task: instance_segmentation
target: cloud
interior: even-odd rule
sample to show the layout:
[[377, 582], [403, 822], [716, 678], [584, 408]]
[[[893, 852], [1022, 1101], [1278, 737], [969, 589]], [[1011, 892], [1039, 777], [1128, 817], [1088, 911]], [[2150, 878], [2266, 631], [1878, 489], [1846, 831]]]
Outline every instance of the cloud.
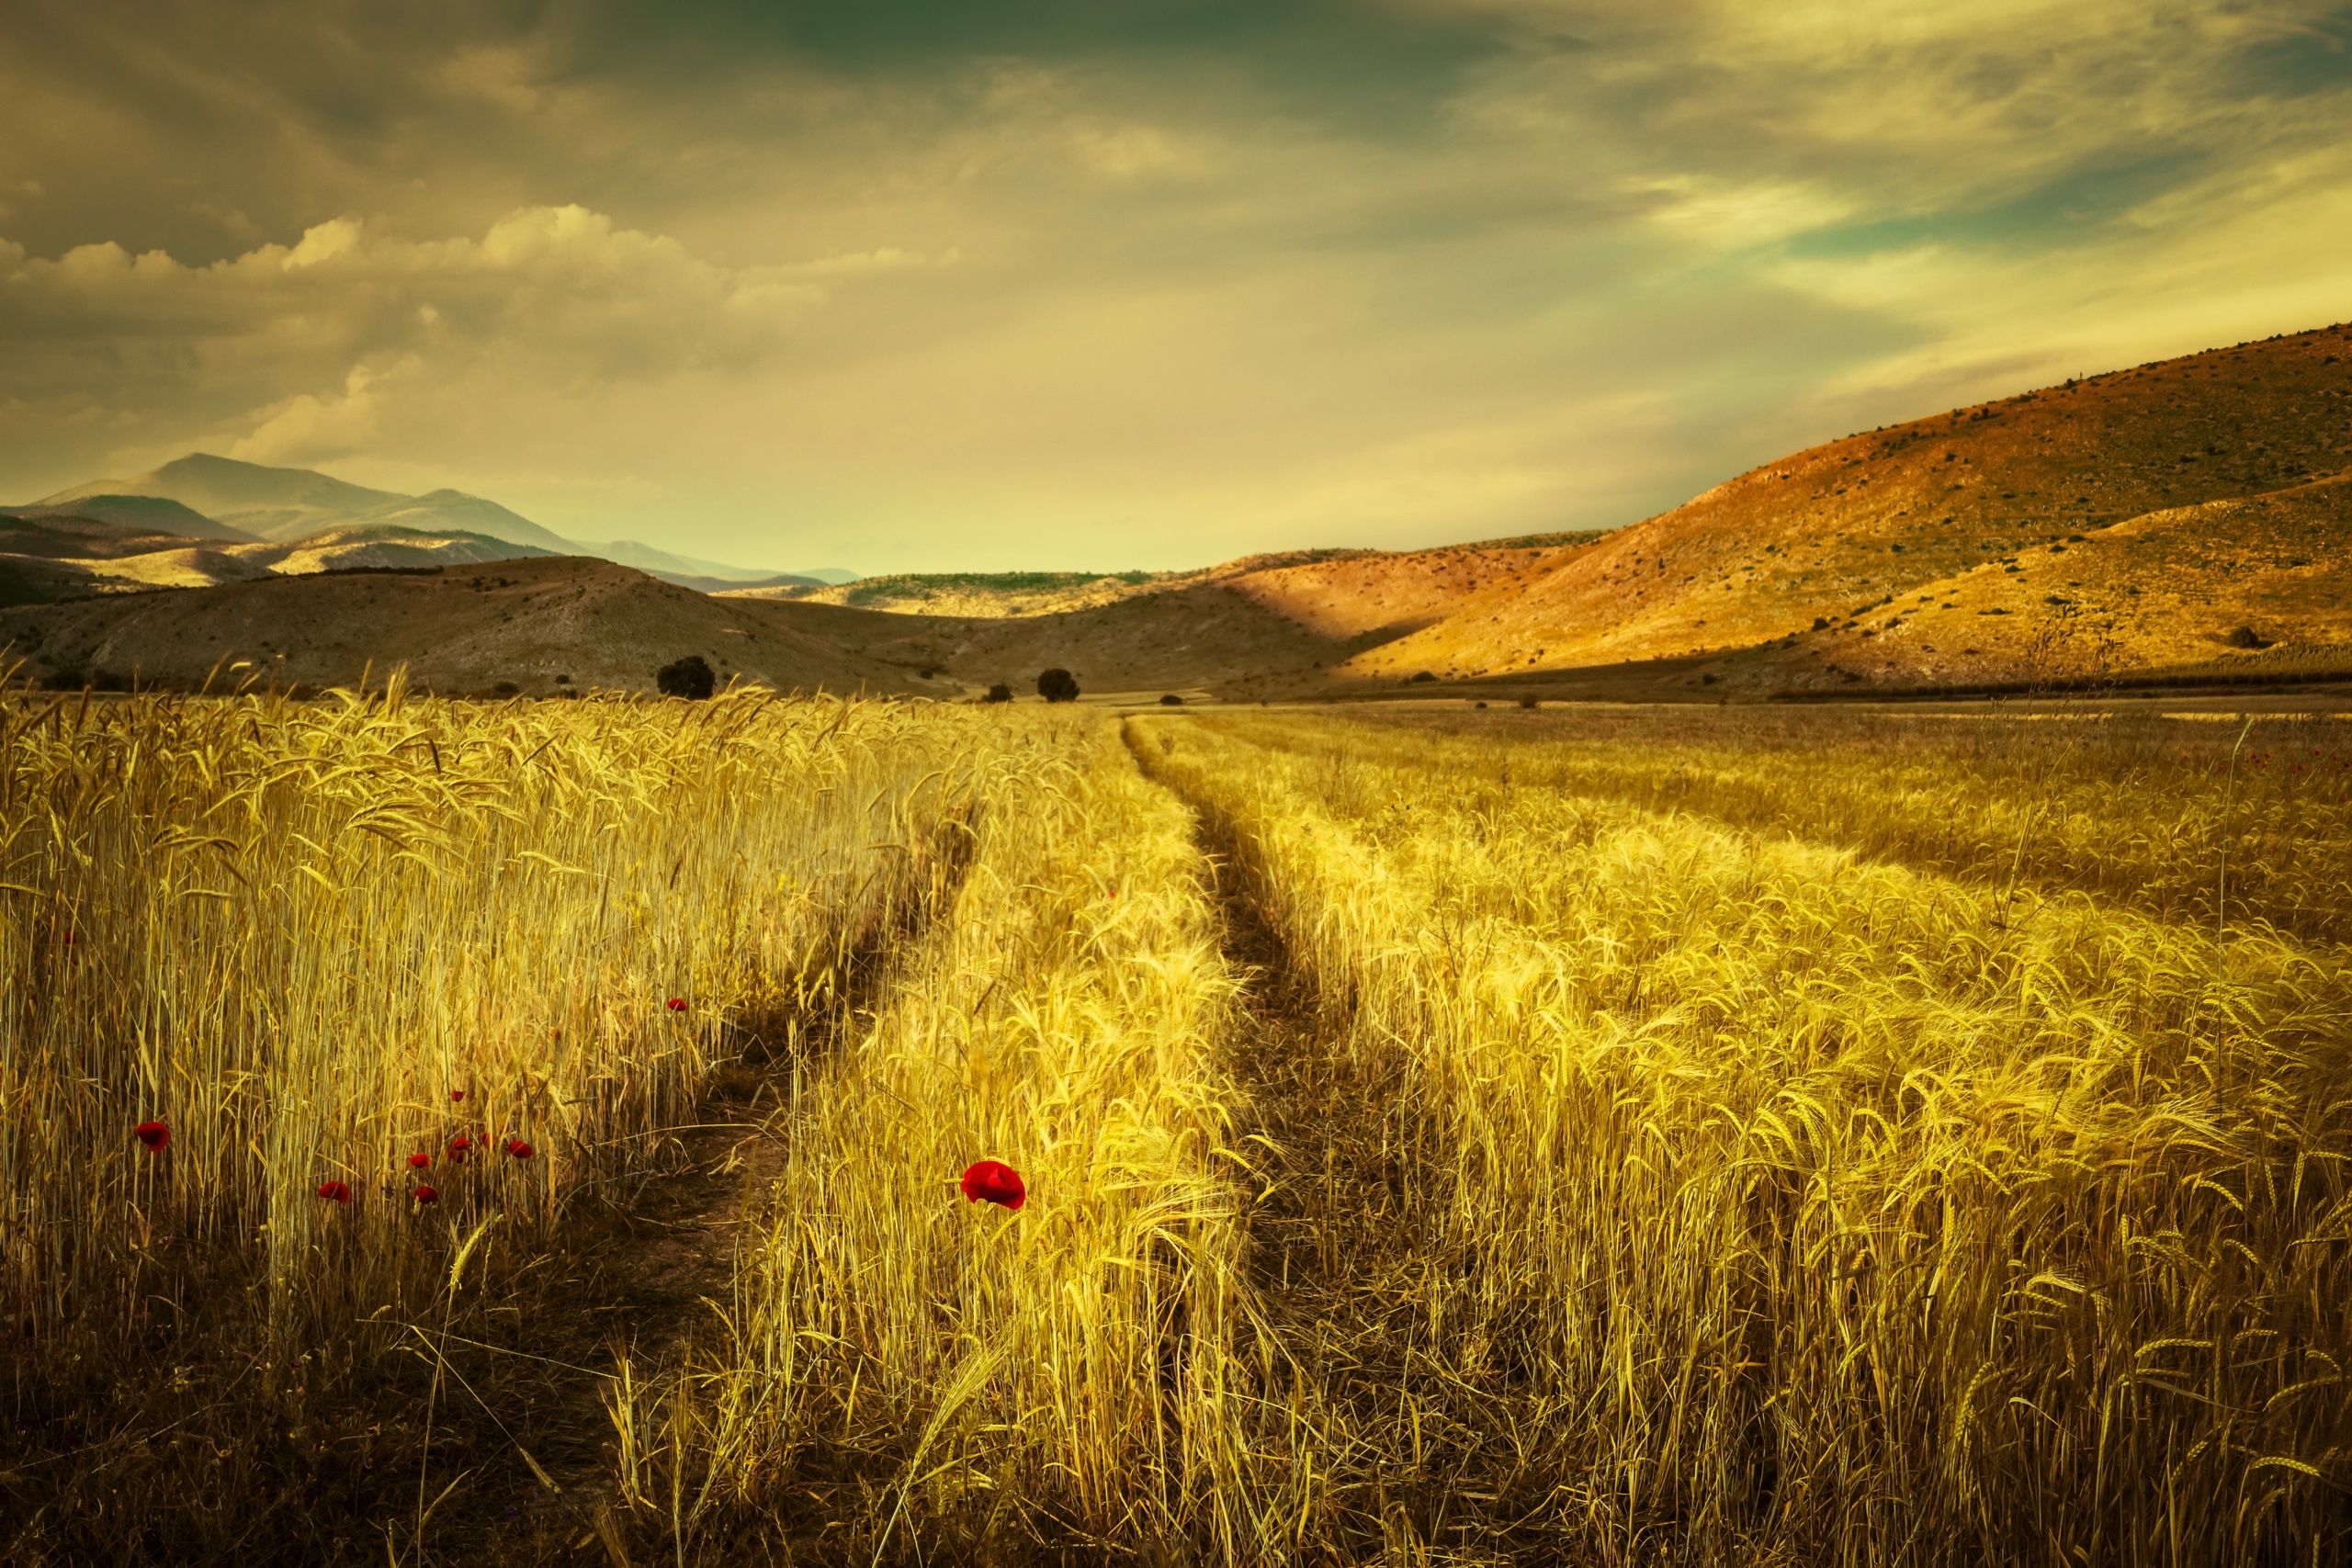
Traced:
[[23, 0], [38, 21], [0, 35], [0, 91], [16, 111], [0, 158], [0, 492], [35, 493], [201, 446], [492, 494], [579, 536], [652, 536], [695, 554], [874, 566], [1167, 565], [1294, 543], [1397, 543], [1629, 521], [1796, 446], [2033, 381], [2324, 320], [2352, 278], [2352, 12], [2337, 0], [1972, 0], [1736, 5], [1728, 0], [1326, 0], [814, 4], [374, 8], [345, 0], [266, 16], [122, 1]]
[[254, 430], [231, 446], [230, 457], [269, 465], [309, 466], [368, 450], [378, 438], [378, 400], [372, 389], [379, 373], [359, 366], [347, 374], [342, 392], [323, 399], [303, 392], [260, 411]]
[[313, 461], [366, 451], [389, 430], [416, 426], [420, 414], [399, 404], [431, 404], [462, 385], [477, 395], [531, 397], [533, 389], [649, 385], [689, 376], [746, 376], [786, 354], [797, 329], [842, 286], [952, 265], [955, 258], [889, 249], [786, 264], [725, 267], [697, 257], [673, 239], [628, 229], [578, 206], [517, 209], [474, 236], [421, 240], [352, 216], [313, 224], [294, 244], [266, 244], [212, 265], [188, 265], [160, 251], [136, 254], [111, 242], [78, 246], [55, 258], [28, 257], [21, 245], [0, 241], [0, 397], [106, 412], [119, 434], [148, 425], [165, 442], [236, 428], [235, 454], [265, 461]]

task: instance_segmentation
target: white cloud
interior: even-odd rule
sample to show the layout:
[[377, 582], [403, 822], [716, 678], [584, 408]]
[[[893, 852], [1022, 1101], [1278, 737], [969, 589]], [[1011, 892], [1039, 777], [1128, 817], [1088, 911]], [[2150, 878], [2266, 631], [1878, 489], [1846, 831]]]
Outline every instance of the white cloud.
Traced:
[[322, 398], [304, 392], [259, 411], [254, 432], [232, 444], [229, 457], [269, 465], [309, 466], [367, 451], [379, 437], [378, 400], [372, 389], [379, 376], [366, 367], [355, 367], [347, 375], [341, 393]]

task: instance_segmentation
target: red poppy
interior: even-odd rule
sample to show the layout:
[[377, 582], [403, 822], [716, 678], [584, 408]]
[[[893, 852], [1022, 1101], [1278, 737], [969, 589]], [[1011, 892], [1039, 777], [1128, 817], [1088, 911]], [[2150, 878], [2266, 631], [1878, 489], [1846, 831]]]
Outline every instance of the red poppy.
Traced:
[[462, 1101], [466, 1094], [466, 1090], [460, 1089], [450, 1090], [450, 1098], [453, 1102]]
[[505, 1145], [506, 1151], [511, 1157], [520, 1160], [527, 1160], [534, 1157], [534, 1147], [526, 1141], [520, 1139], [510, 1139]]
[[134, 1137], [151, 1152], [159, 1152], [168, 1145], [171, 1134], [167, 1124], [160, 1121], [144, 1121], [134, 1128]]
[[420, 1184], [412, 1190], [412, 1198], [418, 1205], [429, 1205], [437, 1202], [438, 1197], [437, 1190], [429, 1184]]
[[961, 1190], [968, 1201], [990, 1201], [1017, 1213], [1024, 1206], [1026, 1195], [1025, 1184], [1020, 1174], [1011, 1167], [996, 1160], [982, 1160], [968, 1167], [960, 1179]]
[[673, 997], [668, 999], [667, 1006], [668, 1010], [674, 1012], [682, 1012], [687, 1010], [688, 1005], [684, 998]]
[[347, 1184], [340, 1180], [328, 1180], [321, 1184], [317, 1190], [318, 1196], [339, 1204], [345, 1204], [350, 1201], [351, 1191]]
[[461, 1135], [453, 1140], [449, 1146], [450, 1156], [453, 1161], [461, 1162], [471, 1146], [470, 1140], [467, 1137]]
[[411, 1169], [420, 1169], [427, 1168], [431, 1163], [430, 1156], [423, 1152], [418, 1152], [411, 1155], [406, 1162]]

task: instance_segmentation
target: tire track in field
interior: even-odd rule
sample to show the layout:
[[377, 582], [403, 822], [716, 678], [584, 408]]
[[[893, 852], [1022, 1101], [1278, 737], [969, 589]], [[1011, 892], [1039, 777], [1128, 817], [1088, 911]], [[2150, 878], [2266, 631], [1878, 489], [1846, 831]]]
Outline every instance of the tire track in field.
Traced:
[[1328, 1562], [1411, 1560], [1434, 1551], [1477, 1562], [1532, 1543], [1508, 1522], [1542, 1501], [1519, 1459], [1527, 1447], [1514, 1378], [1480, 1333], [1453, 1333], [1446, 1308], [1467, 1285], [1472, 1266], [1442, 1239], [1443, 1173], [1425, 1156], [1435, 1129], [1423, 1124], [1403, 1053], [1352, 1043], [1345, 1000], [1326, 995], [1295, 960], [1257, 896], [1257, 857], [1234, 823], [1188, 789], [1159, 744], [1128, 723], [1121, 732], [1144, 775], [1176, 795], [1195, 816], [1195, 839], [1211, 864], [1225, 958], [1242, 980], [1242, 1021], [1229, 1069], [1247, 1092], [1256, 1133], [1280, 1151], [1259, 1174], [1272, 1190], [1248, 1213], [1247, 1267], [1263, 1317], [1278, 1342], [1267, 1361], [1279, 1370], [1268, 1401], [1292, 1404], [1310, 1424], [1316, 1478], [1309, 1530]]
[[[956, 900], [977, 843], [965, 814], [943, 822], [908, 878], [860, 935], [811, 1004], [739, 1021], [728, 1032], [734, 1061], [719, 1070], [688, 1124], [673, 1128], [646, 1166], [567, 1215], [548, 1252], [529, 1262], [504, 1312], [528, 1318], [507, 1349], [539, 1358], [531, 1375], [497, 1379], [507, 1397], [495, 1414], [452, 1390], [452, 1437], [506, 1487], [509, 1498], [431, 1533], [435, 1549], [525, 1546], [528, 1561], [607, 1556], [596, 1522], [610, 1505], [614, 1430], [605, 1397], [616, 1355], [628, 1355], [640, 1380], [657, 1384], [683, 1358], [711, 1302], [725, 1302], [733, 1291], [739, 1237], [767, 1198], [783, 1159], [802, 1077], [871, 1024], [893, 982], [897, 960]], [[447, 1359], [481, 1382], [491, 1381], [454, 1346]], [[550, 1494], [514, 1450], [519, 1445], [557, 1485]], [[488, 1347], [476, 1347], [475, 1360], [503, 1360]]]

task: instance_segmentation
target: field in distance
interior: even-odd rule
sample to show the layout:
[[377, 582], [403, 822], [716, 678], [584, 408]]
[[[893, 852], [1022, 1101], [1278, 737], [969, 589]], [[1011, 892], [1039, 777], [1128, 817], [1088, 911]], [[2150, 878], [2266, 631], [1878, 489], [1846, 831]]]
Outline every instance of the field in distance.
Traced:
[[[1783, 707], [1113, 713], [764, 697], [490, 705], [408, 694], [338, 699], [0, 696], [0, 1173], [13, 1427], [0, 1537], [10, 1562], [963, 1562], [1919, 1563], [2330, 1561], [2352, 1548], [2352, 727], [2334, 718], [2019, 717]], [[1021, 1173], [1021, 1203], [967, 1201], [957, 1178], [983, 1159]]]

